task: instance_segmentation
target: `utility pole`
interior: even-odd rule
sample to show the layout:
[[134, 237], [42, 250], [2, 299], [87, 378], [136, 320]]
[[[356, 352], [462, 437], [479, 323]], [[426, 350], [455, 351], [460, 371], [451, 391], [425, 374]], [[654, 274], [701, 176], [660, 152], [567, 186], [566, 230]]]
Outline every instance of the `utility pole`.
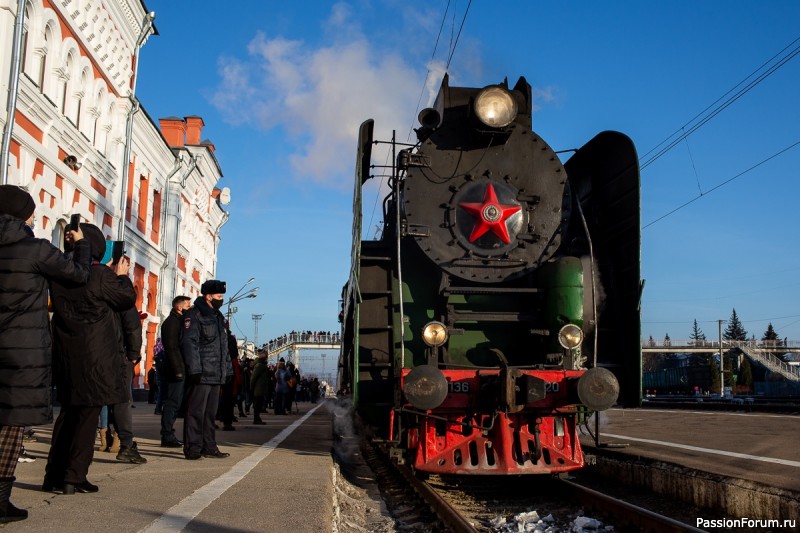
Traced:
[[263, 315], [264, 314], [252, 314], [252, 318], [254, 322], [255, 329], [254, 334], [254, 344], [257, 350], [258, 348], [258, 322], [262, 319]]
[[718, 334], [719, 342], [720, 364], [720, 398], [724, 400], [724, 389], [725, 385], [724, 378], [724, 364], [722, 342], [722, 326], [723, 320], [718, 320]]

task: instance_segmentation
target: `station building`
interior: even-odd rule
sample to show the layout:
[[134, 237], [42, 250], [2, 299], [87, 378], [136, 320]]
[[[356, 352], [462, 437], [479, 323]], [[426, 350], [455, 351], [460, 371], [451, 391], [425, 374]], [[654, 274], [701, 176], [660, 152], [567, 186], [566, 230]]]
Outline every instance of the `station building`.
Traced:
[[[37, 202], [35, 234], [63, 247], [63, 234], [72, 214], [80, 214], [83, 221], [98, 225], [109, 240], [123, 240], [137, 294], [137, 308], [148, 316], [143, 320], [143, 361], [136, 370], [136, 387], [144, 387], [144, 377], [152, 364], [153, 349], [162, 319], [168, 315], [172, 298], [179, 294], [196, 297], [204, 280], [215, 277], [220, 232], [228, 217], [225, 207], [231, 191], [220, 183], [222, 173], [211, 142], [202, 138], [203, 120], [197, 116], [163, 118], [156, 123], [135, 96], [139, 51], [157, 31], [153, 18], [142, 0], [0, 0], [0, 123], [3, 133], [2, 164], [4, 182], [25, 187]], [[21, 39], [15, 44], [19, 5], [24, 4]], [[18, 64], [19, 76], [13, 75]]]

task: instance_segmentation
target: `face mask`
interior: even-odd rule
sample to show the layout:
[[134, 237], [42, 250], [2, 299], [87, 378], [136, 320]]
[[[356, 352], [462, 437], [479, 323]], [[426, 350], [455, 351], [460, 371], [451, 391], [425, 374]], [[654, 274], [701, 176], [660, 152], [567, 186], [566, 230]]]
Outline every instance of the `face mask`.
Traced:
[[223, 300], [221, 299], [212, 299], [211, 302], [212, 307], [213, 307], [218, 310], [223, 306]]

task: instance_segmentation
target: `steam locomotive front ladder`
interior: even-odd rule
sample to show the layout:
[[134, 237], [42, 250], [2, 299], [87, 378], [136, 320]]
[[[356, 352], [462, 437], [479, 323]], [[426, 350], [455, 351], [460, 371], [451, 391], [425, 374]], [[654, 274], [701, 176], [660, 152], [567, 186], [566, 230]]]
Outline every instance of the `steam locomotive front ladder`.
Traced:
[[361, 246], [359, 285], [360, 302], [359, 309], [359, 359], [358, 364], [359, 404], [392, 405], [393, 377], [392, 367], [393, 357], [392, 291], [391, 287], [393, 259], [390, 248], [382, 241], [362, 241]]

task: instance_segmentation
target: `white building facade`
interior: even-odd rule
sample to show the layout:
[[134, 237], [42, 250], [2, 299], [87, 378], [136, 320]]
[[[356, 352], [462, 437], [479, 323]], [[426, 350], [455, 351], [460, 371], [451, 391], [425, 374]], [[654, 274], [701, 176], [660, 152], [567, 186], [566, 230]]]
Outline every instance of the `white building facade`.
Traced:
[[148, 315], [143, 321], [143, 360], [136, 373], [139, 388], [152, 363], [153, 349], [161, 320], [168, 315], [174, 295], [197, 296], [202, 282], [215, 276], [220, 231], [228, 217], [220, 200], [229, 196], [217, 187], [222, 174], [211, 142], [201, 140], [203, 120], [199, 117], [161, 119], [161, 130], [135, 98], [138, 50], [156, 30], [142, 0], [25, 0], [20, 66], [13, 114], [9, 114], [9, 92], [13, 93], [14, 39], [19, 1], [0, 0], [0, 98], [4, 104], [0, 112], [0, 126], [5, 134], [10, 127], [10, 141], [2, 156], [7, 183], [25, 187], [37, 203], [36, 235], [61, 245], [70, 214], [80, 214], [83, 220], [99, 227], [110, 241], [124, 236], [126, 255], [131, 259], [131, 277], [137, 292], [137, 308]]

